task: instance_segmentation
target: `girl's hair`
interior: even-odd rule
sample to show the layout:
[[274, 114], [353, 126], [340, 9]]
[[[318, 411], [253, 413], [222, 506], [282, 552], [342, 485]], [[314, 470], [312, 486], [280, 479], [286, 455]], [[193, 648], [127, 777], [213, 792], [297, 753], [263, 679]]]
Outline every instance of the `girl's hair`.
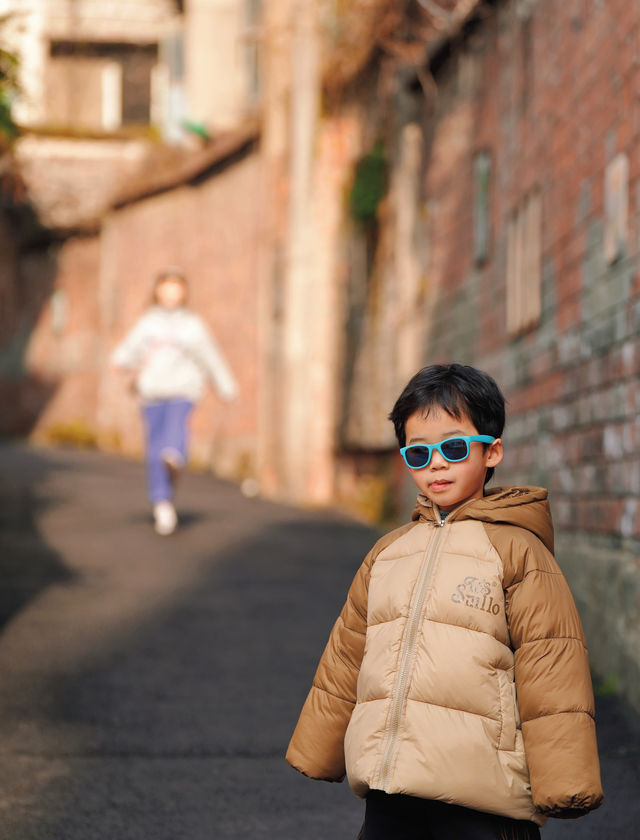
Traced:
[[[448, 365], [434, 365], [423, 368], [409, 382], [396, 402], [388, 418], [393, 422], [398, 443], [402, 448], [406, 442], [405, 425], [408, 417], [420, 410], [426, 417], [433, 408], [440, 409], [457, 419], [465, 415], [469, 418], [479, 433], [499, 438], [502, 434], [505, 422], [505, 399], [492, 376], [470, 366], [453, 363]], [[494, 469], [488, 468], [485, 483], [492, 477]]]
[[170, 280], [179, 282], [183, 286], [185, 301], [188, 293], [188, 284], [183, 270], [177, 266], [168, 266], [157, 274], [153, 285], [152, 296], [152, 303], [157, 304], [158, 302], [157, 291], [159, 286], [166, 281]]

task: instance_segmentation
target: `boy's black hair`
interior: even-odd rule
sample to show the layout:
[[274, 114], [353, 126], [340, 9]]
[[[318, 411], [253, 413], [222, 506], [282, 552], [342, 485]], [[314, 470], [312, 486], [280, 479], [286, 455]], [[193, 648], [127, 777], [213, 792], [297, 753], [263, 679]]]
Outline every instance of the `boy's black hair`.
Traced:
[[[447, 365], [433, 365], [425, 367], [412, 377], [397, 400], [388, 418], [393, 422], [400, 448], [406, 445], [405, 425], [408, 418], [417, 411], [422, 411], [426, 417], [435, 405], [457, 419], [465, 415], [469, 418], [479, 433], [499, 438], [502, 434], [505, 422], [505, 399], [494, 379], [487, 374], [471, 366], [454, 363]], [[494, 468], [488, 468], [484, 484], [489, 481], [494, 472]]]

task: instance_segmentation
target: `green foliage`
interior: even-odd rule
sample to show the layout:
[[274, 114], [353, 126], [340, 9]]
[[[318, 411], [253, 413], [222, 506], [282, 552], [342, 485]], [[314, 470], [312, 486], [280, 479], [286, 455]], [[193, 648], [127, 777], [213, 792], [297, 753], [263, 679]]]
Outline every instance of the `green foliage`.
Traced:
[[9, 142], [15, 139], [18, 133], [17, 129], [13, 121], [11, 113], [11, 107], [10, 103], [0, 96], [0, 144], [5, 145]]
[[[18, 136], [18, 128], [13, 120], [11, 110], [13, 101], [18, 93], [19, 89], [18, 80], [18, 57], [13, 53], [0, 47], [0, 146], [7, 146]], [[0, 18], [0, 29], [8, 18]]]
[[376, 225], [378, 207], [387, 190], [387, 173], [388, 167], [382, 142], [378, 141], [373, 150], [358, 161], [355, 168], [354, 179], [349, 198], [349, 203], [352, 215], [363, 227], [370, 227]]

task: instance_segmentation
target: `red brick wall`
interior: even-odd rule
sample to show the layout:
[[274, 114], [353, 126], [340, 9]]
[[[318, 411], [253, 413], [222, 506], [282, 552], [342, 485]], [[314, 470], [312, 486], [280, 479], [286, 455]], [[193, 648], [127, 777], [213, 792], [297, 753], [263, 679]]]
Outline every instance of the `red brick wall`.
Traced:
[[[581, 606], [598, 668], [616, 673], [632, 701], [640, 705], [640, 584], [636, 565], [640, 542], [640, 266], [638, 217], [640, 210], [640, 67], [636, 57], [640, 23], [640, 5], [611, 0], [597, 4], [541, 2], [532, 4], [529, 53], [525, 51], [526, 30], [512, 3], [500, 3], [435, 70], [439, 91], [424, 186], [431, 211], [429, 281], [434, 313], [426, 362], [456, 360], [477, 365], [495, 375], [508, 397], [508, 423], [505, 435], [506, 460], [496, 476], [498, 482], [540, 483], [549, 487], [558, 537], [559, 554]], [[534, 185], [542, 195], [542, 319], [537, 327], [515, 339], [507, 334], [505, 305], [506, 231], [507, 216]], [[629, 158], [628, 248], [612, 266], [604, 258], [604, 185], [606, 165], [620, 152]], [[491, 252], [483, 266], [473, 264], [473, 158], [480, 151], [489, 150], [493, 164], [491, 191]]]
[[[640, 80], [630, 44], [640, 24], [640, 9], [621, 3], [601, 4], [598, 14], [580, 15], [577, 5], [537, 3], [531, 24], [533, 64], [526, 107], [522, 103], [521, 25], [508, 3], [484, 24], [474, 46], [477, 82], [467, 90], [460, 90], [459, 56], [455, 56], [441, 69], [441, 101], [424, 188], [433, 206], [430, 277], [435, 301], [434, 336], [429, 355], [450, 359], [465, 356], [490, 368], [507, 390], [511, 418], [536, 417], [552, 437], [591, 435], [602, 444], [594, 449], [567, 451], [550, 460], [521, 441], [508, 462], [512, 472], [536, 471], [562, 496], [573, 480], [586, 495], [607, 497], [640, 491], [640, 441], [633, 427], [636, 413], [635, 390], [640, 363], [637, 344], [639, 299], [637, 207], [640, 167], [636, 113], [640, 104], [630, 93]], [[539, 185], [543, 199], [543, 316], [539, 327], [516, 339], [507, 336], [505, 322], [506, 217], [533, 185]], [[605, 163], [621, 151], [630, 159], [629, 254], [610, 268], [605, 263], [602, 244]], [[472, 260], [472, 163], [475, 152], [489, 149], [493, 159], [491, 218], [493, 234], [491, 257], [484, 267], [474, 268]], [[625, 478], [616, 489], [607, 477], [612, 459], [626, 463]], [[575, 471], [584, 466], [597, 466], [600, 480], [586, 488]], [[591, 528], [619, 534], [621, 521], [602, 516], [597, 527], [586, 513]], [[640, 536], [640, 516], [636, 516], [624, 535]], [[577, 509], [588, 510], [589, 498], [576, 500]], [[596, 36], [600, 38], [597, 52], [589, 52]], [[571, 522], [559, 508], [561, 523], [568, 526]], [[622, 449], [614, 443], [624, 431]]]

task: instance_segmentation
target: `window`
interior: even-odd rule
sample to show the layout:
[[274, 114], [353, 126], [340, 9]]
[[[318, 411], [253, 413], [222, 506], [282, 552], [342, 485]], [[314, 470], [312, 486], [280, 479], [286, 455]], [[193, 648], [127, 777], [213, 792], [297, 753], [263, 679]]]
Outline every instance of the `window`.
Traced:
[[521, 112], [526, 111], [530, 101], [532, 93], [534, 78], [534, 67], [533, 62], [534, 52], [533, 45], [532, 20], [529, 14], [521, 21]]
[[625, 154], [621, 153], [614, 157], [607, 167], [605, 173], [605, 217], [604, 248], [606, 261], [611, 264], [625, 255], [628, 243], [628, 203], [629, 181], [629, 163], [628, 158]]
[[507, 331], [510, 336], [515, 336], [537, 325], [541, 315], [541, 287], [542, 205], [540, 193], [536, 189], [528, 194], [512, 214], [508, 222], [507, 231], [506, 301], [507, 319]]
[[108, 131], [114, 130], [125, 124], [148, 124], [150, 120], [151, 102], [151, 72], [157, 61], [157, 46], [153, 44], [134, 45], [130, 44], [56, 41], [51, 43], [49, 64], [47, 72], [47, 121], [52, 124]]
[[474, 182], [473, 225], [474, 259], [477, 265], [483, 264], [489, 258], [490, 236], [490, 203], [491, 159], [489, 152], [481, 152], [474, 158], [473, 174]]

